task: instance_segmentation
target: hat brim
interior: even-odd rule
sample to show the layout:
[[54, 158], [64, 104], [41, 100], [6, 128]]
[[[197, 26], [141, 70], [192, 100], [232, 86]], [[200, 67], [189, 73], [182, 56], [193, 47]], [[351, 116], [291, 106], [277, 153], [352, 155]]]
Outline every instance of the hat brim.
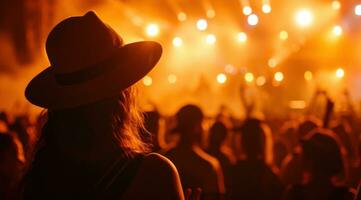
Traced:
[[146, 41], [127, 44], [121, 47], [120, 47], [110, 59], [115, 60], [112, 63], [113, 67], [95, 78], [77, 84], [69, 85], [60, 85], [56, 82], [54, 74], [54, 67], [48, 67], [32, 79], [25, 90], [25, 97], [33, 104], [44, 108], [53, 109], [62, 109], [75, 107], [95, 102], [113, 96], [132, 85], [144, 77], [148, 73], [149, 73], [159, 60], [162, 53], [162, 46], [156, 42]]

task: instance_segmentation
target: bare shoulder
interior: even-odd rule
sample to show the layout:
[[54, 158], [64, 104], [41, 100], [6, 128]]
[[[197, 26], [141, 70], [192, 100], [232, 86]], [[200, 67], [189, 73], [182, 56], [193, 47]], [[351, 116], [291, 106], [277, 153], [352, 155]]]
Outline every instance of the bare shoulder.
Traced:
[[[129, 193], [128, 199], [142, 199], [177, 200], [184, 200], [183, 191], [181, 185], [180, 179], [176, 168], [170, 160], [159, 154], [155, 153], [150, 153], [145, 156], [140, 167], [138, 174]], [[140, 193], [139, 191], [143, 191]]]
[[146, 155], [143, 162], [144, 167], [149, 170], [154, 171], [158, 171], [164, 173], [162, 174], [167, 174], [164, 172], [166, 172], [170, 173], [167, 175], [178, 175], [177, 169], [176, 168], [174, 164], [167, 158], [157, 153], [151, 153], [147, 155]]

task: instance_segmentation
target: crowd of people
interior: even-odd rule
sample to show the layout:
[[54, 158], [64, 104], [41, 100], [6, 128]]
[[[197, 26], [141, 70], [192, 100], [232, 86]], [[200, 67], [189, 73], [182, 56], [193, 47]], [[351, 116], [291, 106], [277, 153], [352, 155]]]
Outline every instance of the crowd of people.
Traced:
[[[10, 116], [2, 111], [0, 117], [0, 199], [124, 199], [251, 200], [265, 199], [276, 200], [345, 200], [358, 198], [357, 188], [361, 178], [361, 147], [359, 117], [353, 112], [334, 115], [332, 101], [328, 100], [323, 118], [318, 118], [309, 113], [297, 118], [276, 119], [269, 116], [259, 119], [248, 115], [243, 119], [237, 119], [228, 114], [221, 112], [215, 116], [206, 116], [201, 108], [194, 104], [183, 105], [173, 116], [164, 116], [156, 110], [143, 113], [138, 110], [133, 84], [147, 74], [158, 61], [162, 50], [159, 44], [152, 42], [141, 42], [124, 45], [120, 37], [97, 17], [93, 11], [83, 16], [66, 19], [54, 28], [47, 39], [47, 53], [52, 65], [33, 79], [26, 89], [26, 97], [32, 103], [47, 109], [33, 123], [28, 115]], [[103, 60], [108, 57], [111, 64]]]
[[[330, 127], [323, 127], [322, 120], [315, 117], [305, 116], [299, 119], [284, 120], [282, 125], [271, 129], [269, 125], [272, 121], [262, 120], [250, 117], [243, 120], [236, 120], [230, 116], [226, 116], [221, 113], [214, 117], [206, 117], [198, 106], [190, 104], [184, 106], [173, 116], [164, 117], [156, 111], [144, 112], [145, 129], [141, 130], [141, 138], [147, 145], [151, 152], [156, 152], [163, 155], [173, 163], [178, 171], [183, 191], [200, 191], [200, 199], [283, 199], [287, 200], [306, 199], [355, 199], [356, 189], [361, 179], [361, 145], [358, 132], [358, 119], [350, 116], [344, 116], [332, 119]], [[40, 136], [41, 118], [35, 123], [31, 123], [27, 115], [19, 116], [11, 120], [2, 111], [0, 122], [2, 128], [0, 136], [0, 175], [1, 195], [7, 199], [11, 199], [20, 194], [19, 190], [23, 191], [24, 181], [34, 158], [34, 152], [42, 140]], [[54, 152], [43, 161], [58, 163], [60, 158]], [[82, 146], [72, 146], [69, 140], [67, 147], [69, 151], [82, 151]], [[96, 152], [104, 150], [99, 148], [89, 153], [94, 158], [98, 156]], [[85, 143], [90, 141], [82, 141], [83, 145], [91, 145]], [[77, 126], [82, 127], [81, 122], [77, 122]], [[102, 138], [97, 138], [96, 142], [101, 142]], [[76, 135], [70, 139], [76, 141]], [[68, 162], [75, 162], [72, 160], [61, 160]], [[71, 174], [66, 178], [71, 178], [75, 174]], [[30, 192], [34, 192], [37, 188], [32, 188]], [[62, 163], [64, 168], [68, 163]], [[71, 134], [80, 134], [72, 131]], [[153, 180], [158, 185], [157, 180]]]

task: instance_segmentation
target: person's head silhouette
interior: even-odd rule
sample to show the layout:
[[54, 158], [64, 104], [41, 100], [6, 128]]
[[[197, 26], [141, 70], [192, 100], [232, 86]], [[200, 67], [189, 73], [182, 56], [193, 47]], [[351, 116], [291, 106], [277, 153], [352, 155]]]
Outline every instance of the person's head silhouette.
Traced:
[[181, 135], [181, 144], [186, 144], [190, 145], [195, 144], [199, 144], [201, 141], [203, 131], [202, 124], [203, 118], [204, 116], [202, 111], [198, 106], [189, 104], [182, 107], [176, 114], [177, 123], [177, 127], [175, 131], [180, 133]]
[[218, 121], [214, 123], [209, 130], [209, 149], [213, 151], [219, 151], [227, 136], [227, 129], [225, 125], [222, 122]]
[[[90, 11], [83, 16], [68, 18], [59, 23], [50, 33], [46, 42], [46, 49], [51, 65], [31, 80], [26, 89], [25, 94], [28, 100], [35, 105], [48, 109], [49, 113], [46, 132], [56, 132], [62, 134], [54, 134], [55, 138], [68, 141], [69, 146], [68, 151], [75, 153], [76, 146], [80, 146], [93, 151], [92, 157], [102, 150], [121, 147], [123, 151], [130, 153], [144, 150], [138, 131], [142, 125], [142, 119], [136, 106], [134, 89], [132, 85], [146, 75], [155, 65], [161, 56], [162, 50], [161, 46], [155, 42], [147, 41], [124, 44], [122, 38], [111, 28], [100, 20], [94, 12]], [[102, 136], [97, 136], [98, 132], [102, 132]], [[86, 133], [88, 137], [81, 137]]]
[[321, 129], [316, 129], [310, 132], [304, 140], [302, 145], [303, 149], [303, 159], [305, 170], [309, 172], [314, 179], [320, 178], [324, 178], [328, 179], [335, 176], [342, 174], [344, 171], [344, 166], [343, 157], [339, 140], [334, 133], [327, 130]]
[[241, 144], [242, 148], [247, 160], [265, 160], [266, 158], [266, 152], [267, 140], [266, 133], [267, 135], [265, 128], [260, 120], [251, 118], [245, 121], [241, 128]]

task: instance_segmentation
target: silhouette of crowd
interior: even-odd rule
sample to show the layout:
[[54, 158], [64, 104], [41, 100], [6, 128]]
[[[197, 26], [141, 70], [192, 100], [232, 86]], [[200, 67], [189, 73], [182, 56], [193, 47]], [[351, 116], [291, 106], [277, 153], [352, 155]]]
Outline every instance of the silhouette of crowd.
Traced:
[[[157, 43], [149, 42], [124, 45], [120, 37], [109, 27], [105, 25], [92, 11], [81, 17], [67, 19], [59, 24], [49, 35], [47, 43], [47, 51], [51, 64], [59, 68], [59, 73], [55, 70], [42, 72], [30, 83], [26, 91], [26, 95], [30, 102], [47, 109], [35, 120], [31, 120], [30, 115], [14, 116], [10, 113], [0, 112], [0, 199], [159, 199], [246, 200], [342, 200], [361, 198], [357, 194], [357, 188], [361, 179], [361, 138], [359, 125], [361, 120], [355, 112], [334, 113], [332, 100], [328, 99], [324, 115], [320, 117], [307, 113], [300, 117], [276, 118], [267, 115], [262, 119], [254, 117], [248, 112], [244, 119], [238, 119], [230, 114], [222, 111], [215, 116], [207, 116], [199, 105], [189, 103], [180, 107], [178, 111], [169, 117], [155, 110], [142, 113], [137, 109], [134, 89], [131, 85], [144, 76], [157, 62], [161, 53], [161, 48]], [[71, 70], [59, 67], [68, 65], [64, 58], [83, 66], [83, 71], [92, 63], [100, 62], [105, 67], [109, 67], [104, 61], [105, 54], [96, 57], [94, 52], [87, 52], [92, 45], [111, 55], [117, 54], [122, 60], [111, 58], [112, 63], [123, 67], [118, 69], [106, 68], [124, 74], [120, 76], [98, 69], [88, 77], [78, 72], [71, 74]], [[90, 34], [86, 37], [78, 30], [74, 33], [74, 26], [82, 29], [99, 30], [92, 33], [99, 39], [95, 42]], [[58, 51], [66, 45], [74, 45], [76, 49], [69, 53]], [[134, 65], [143, 69], [134, 71], [124, 69], [124, 65]], [[55, 76], [56, 82], [64, 87], [51, 86], [52, 79], [45, 76]], [[93, 82], [96, 73], [105, 73], [105, 77]], [[73, 54], [95, 60], [88, 62], [83, 59], [76, 60]], [[43, 89], [48, 87], [50, 93], [58, 98], [50, 97]], [[120, 48], [115, 52], [111, 52], [113, 47]], [[74, 87], [74, 93], [66, 87]], [[95, 45], [101, 41], [105, 44]]]

